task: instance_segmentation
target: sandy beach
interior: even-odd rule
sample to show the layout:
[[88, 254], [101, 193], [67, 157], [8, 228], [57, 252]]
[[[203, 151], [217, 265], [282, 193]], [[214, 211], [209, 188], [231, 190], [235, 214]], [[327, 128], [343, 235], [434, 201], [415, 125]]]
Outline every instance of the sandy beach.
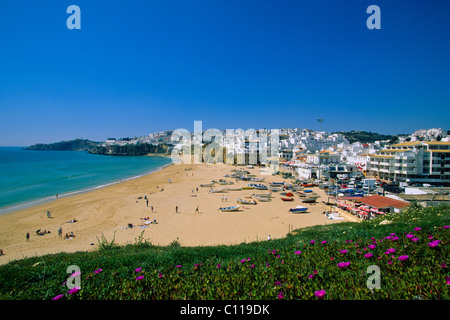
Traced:
[[[282, 202], [280, 192], [273, 192], [272, 202], [259, 202], [255, 205], [241, 205], [241, 210], [233, 212], [221, 212], [217, 208], [236, 205], [237, 198], [246, 199], [255, 193], [266, 193], [267, 191], [253, 190], [231, 191], [224, 193], [210, 193], [210, 188], [199, 186], [214, 180], [224, 179], [235, 182], [230, 187], [243, 186], [247, 185], [247, 181], [236, 182], [232, 179], [223, 177], [237, 167], [224, 164], [205, 165], [175, 164], [145, 176], [89, 192], [58, 199], [22, 210], [0, 215], [0, 248], [5, 252], [0, 258], [0, 265], [13, 260], [53, 253], [97, 250], [98, 241], [103, 235], [110, 242], [114, 237], [117, 245], [133, 244], [142, 232], [145, 239], [156, 245], [166, 246], [176, 240], [183, 246], [202, 246], [239, 243], [266, 240], [269, 235], [273, 239], [284, 237], [289, 231], [313, 225], [338, 223], [346, 220], [328, 220], [322, 212], [331, 208], [321, 202], [328, 200], [323, 191], [316, 187], [312, 189], [322, 197], [314, 204], [303, 204], [296, 194], [292, 202]], [[266, 177], [265, 182], [283, 182], [282, 176], [262, 176], [258, 168], [247, 170], [259, 177]], [[287, 210], [298, 205], [303, 205], [309, 208], [307, 213], [293, 214]], [[41, 236], [34, 232], [39, 229], [51, 232]], [[65, 240], [64, 235], [72, 232], [76, 236]], [[58, 230], [61, 226], [62, 236], [58, 236]], [[47, 217], [47, 211], [51, 211], [51, 218]], [[30, 240], [26, 239], [26, 233], [30, 233]], [[215, 184], [214, 188], [227, 187]], [[77, 219], [76, 223], [68, 223], [73, 219]], [[149, 224], [154, 218], [158, 222]], [[141, 220], [148, 216], [151, 220]], [[130, 222], [134, 227], [128, 228]], [[144, 196], [148, 198], [148, 206]]]

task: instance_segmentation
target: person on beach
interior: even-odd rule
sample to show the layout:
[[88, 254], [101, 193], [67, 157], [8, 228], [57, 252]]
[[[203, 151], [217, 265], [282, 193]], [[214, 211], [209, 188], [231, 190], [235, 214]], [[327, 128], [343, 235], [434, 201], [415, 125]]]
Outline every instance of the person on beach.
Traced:
[[151, 211], [153, 214], [153, 206], [151, 206]]
[[195, 213], [199, 213], [199, 206], [197, 206], [195, 212]]
[[27, 231], [26, 237], [26, 241], [29, 242], [30, 237], [30, 233], [28, 232]]
[[58, 229], [58, 235], [61, 239], [62, 233], [62, 229], [60, 226]]
[[146, 199], [146, 205], [148, 208], [148, 203], [149, 203], [148, 199]]
[[178, 207], [177, 205], [175, 209], [176, 213], [178, 213]]

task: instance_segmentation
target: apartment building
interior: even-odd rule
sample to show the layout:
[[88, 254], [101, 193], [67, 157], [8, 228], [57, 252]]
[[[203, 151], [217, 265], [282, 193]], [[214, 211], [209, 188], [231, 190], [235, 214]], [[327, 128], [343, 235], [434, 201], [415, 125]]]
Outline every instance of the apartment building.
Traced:
[[406, 142], [395, 144], [386, 149], [382, 149], [374, 154], [369, 154], [368, 170], [370, 174], [384, 180], [414, 183], [427, 183], [435, 185], [441, 185], [450, 186], [450, 142], [436, 141], [414, 141], [412, 142]]

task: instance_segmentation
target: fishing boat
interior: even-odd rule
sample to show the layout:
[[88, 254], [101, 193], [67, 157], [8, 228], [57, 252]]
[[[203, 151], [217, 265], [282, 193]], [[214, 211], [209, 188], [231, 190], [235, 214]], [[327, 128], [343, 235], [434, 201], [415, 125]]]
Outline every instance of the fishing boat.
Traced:
[[268, 190], [268, 187], [266, 185], [262, 184], [253, 183], [249, 183], [247, 186], [253, 187], [254, 189], [261, 190]]
[[302, 206], [297, 206], [294, 208], [289, 209], [289, 211], [295, 213], [304, 212], [309, 208]]
[[293, 197], [293, 193], [291, 192], [283, 193], [285, 192], [281, 193], [281, 195], [288, 197]]
[[240, 207], [239, 205], [235, 205], [237, 206], [223, 207], [219, 208], [218, 210], [223, 211], [221, 212], [226, 212], [237, 211]]
[[268, 188], [269, 190], [277, 192], [278, 191], [282, 191], [284, 190], [284, 186], [282, 185], [278, 185], [270, 184]]
[[244, 190], [250, 190], [255, 188], [252, 186], [242, 186], [241, 189]]
[[315, 203], [317, 199], [316, 197], [307, 197], [300, 200], [304, 203]]
[[214, 182], [212, 182], [208, 184], [200, 184], [200, 187], [212, 187], [214, 184]]
[[254, 177], [250, 180], [253, 182], [262, 182], [266, 179], [263, 177], [258, 178]]
[[281, 197], [281, 200], [286, 201], [292, 201], [295, 199], [291, 197]]
[[240, 191], [243, 189], [240, 187], [230, 187], [229, 186], [228, 191]]
[[222, 179], [218, 181], [218, 184], [223, 185], [230, 185], [235, 183], [231, 181], [222, 180]]
[[228, 190], [228, 188], [221, 188], [217, 189], [211, 189], [210, 192], [213, 193], [220, 193], [227, 192]]
[[258, 200], [260, 202], [270, 202], [271, 200], [271, 198], [269, 197], [264, 197], [254, 196], [255, 200]]
[[269, 192], [268, 193], [258, 194], [253, 194], [253, 196], [262, 197], [271, 197], [271, 194], [273, 193]]
[[255, 205], [258, 203], [254, 200], [247, 200], [239, 198], [238, 197], [237, 202], [240, 204], [246, 204], [250, 205], [251, 204]]

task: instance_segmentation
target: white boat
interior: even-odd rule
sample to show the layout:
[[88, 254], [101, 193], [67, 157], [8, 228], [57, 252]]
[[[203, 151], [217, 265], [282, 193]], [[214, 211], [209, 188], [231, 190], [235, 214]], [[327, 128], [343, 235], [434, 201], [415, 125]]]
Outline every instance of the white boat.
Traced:
[[262, 197], [271, 197], [272, 193], [270, 192], [266, 193], [260, 194], [254, 194], [251, 196]]
[[250, 180], [253, 182], [262, 182], [266, 179], [263, 177], [257, 178], [255, 177]]
[[317, 199], [316, 197], [309, 197], [307, 198], [302, 198], [301, 201], [305, 203], [315, 203]]
[[260, 202], [270, 202], [271, 200], [271, 198], [269, 197], [263, 197], [255, 196], [254, 194], [254, 198]]
[[229, 186], [228, 191], [240, 191], [243, 189], [240, 187], [230, 187]]
[[248, 205], [252, 204], [255, 205], [258, 203], [254, 200], [247, 200], [239, 198], [238, 197], [237, 202], [240, 204], [250, 204]]
[[275, 184], [277, 185], [271, 184], [268, 188], [269, 190], [277, 192], [278, 191], [282, 191], [284, 190], [284, 186], [282, 185]]
[[212, 189], [211, 188], [210, 193], [223, 193], [228, 191], [228, 188], [220, 188], [218, 189]]
[[226, 212], [237, 211], [240, 207], [239, 205], [235, 205], [237, 206], [223, 207], [219, 208], [218, 210], [223, 211], [221, 212]]
[[250, 183], [246, 186], [253, 187], [254, 189], [261, 190], [266, 190], [269, 188], [265, 185], [263, 184], [251, 183]]

